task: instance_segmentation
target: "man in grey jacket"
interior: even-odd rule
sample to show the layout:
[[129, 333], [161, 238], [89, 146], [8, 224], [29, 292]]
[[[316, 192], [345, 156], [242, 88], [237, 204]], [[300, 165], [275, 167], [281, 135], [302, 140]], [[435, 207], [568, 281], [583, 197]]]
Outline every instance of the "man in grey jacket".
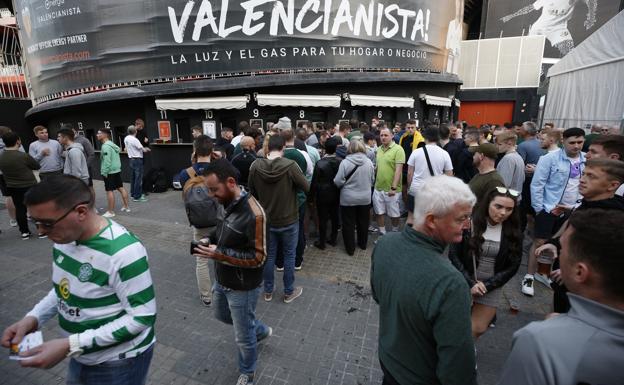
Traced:
[[624, 226], [624, 211], [592, 209], [575, 212], [570, 218], [568, 225], [561, 238], [560, 266], [562, 279], [569, 291], [568, 296], [571, 303], [570, 311], [541, 322], [534, 322], [516, 332], [514, 336], [512, 350], [505, 365], [499, 384], [510, 385], [528, 385], [547, 384], [552, 385], [575, 384], [621, 384], [624, 377], [624, 368], [621, 361], [624, 356], [624, 271], [621, 252], [624, 248], [624, 239], [621, 235], [621, 230]]
[[74, 133], [74, 142], [82, 145], [88, 168], [89, 174], [89, 178], [88, 185], [94, 197], [95, 197], [95, 191], [93, 187], [93, 181], [92, 179], [94, 174], [95, 154], [94, 148], [92, 142], [88, 139], [82, 134], [74, 128], [72, 124], [68, 123], [62, 127], [71, 129]]
[[32, 142], [29, 147], [29, 155], [35, 159], [40, 165], [39, 175], [42, 180], [49, 176], [60, 175], [63, 173], [62, 146], [54, 139], [49, 139], [48, 129], [45, 127], [40, 125], [33, 128], [33, 130], [39, 141]]
[[63, 128], [58, 131], [58, 142], [64, 146], [66, 153], [63, 173], [69, 175], [75, 176], [82, 180], [87, 185], [89, 185], [89, 171], [85, 155], [84, 154], [84, 149], [82, 145], [74, 142], [74, 131], [68, 128]]
[[[522, 193], [523, 186], [525, 179], [525, 167], [523, 158], [518, 154], [516, 142], [517, 140], [517, 135], [512, 132], [504, 132], [496, 137], [496, 143], [500, 153], [505, 154], [499, 162], [496, 169], [503, 179], [506, 187]], [[518, 201], [521, 201], [522, 195], [518, 196]]]

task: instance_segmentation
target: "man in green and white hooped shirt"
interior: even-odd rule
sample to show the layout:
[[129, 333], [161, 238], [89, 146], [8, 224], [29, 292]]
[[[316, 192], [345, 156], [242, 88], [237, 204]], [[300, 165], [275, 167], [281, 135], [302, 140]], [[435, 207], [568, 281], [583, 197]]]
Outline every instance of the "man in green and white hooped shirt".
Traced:
[[30, 189], [25, 198], [25, 202], [35, 223], [53, 242], [53, 289], [20, 321], [6, 328], [1, 339], [2, 346], [19, 343], [26, 334], [36, 331], [46, 321], [57, 314], [65, 338], [53, 339], [20, 355], [31, 358], [19, 362], [22, 366], [46, 368], [52, 367], [67, 357], [71, 357], [66, 384], [111, 384], [144, 385], [153, 351], [156, 305], [146, 250], [139, 240], [122, 226], [95, 213], [90, 189], [79, 179], [68, 175], [50, 177]]

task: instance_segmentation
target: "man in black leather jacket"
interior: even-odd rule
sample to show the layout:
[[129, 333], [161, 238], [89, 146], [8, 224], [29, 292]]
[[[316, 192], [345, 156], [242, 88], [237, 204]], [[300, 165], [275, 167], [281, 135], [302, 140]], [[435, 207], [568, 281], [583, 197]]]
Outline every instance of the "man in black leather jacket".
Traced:
[[204, 181], [210, 192], [225, 208], [224, 216], [217, 226], [216, 231], [210, 238], [210, 244], [198, 245], [195, 249], [195, 255], [214, 259], [216, 282], [213, 287], [213, 300], [216, 318], [225, 323], [233, 325], [239, 352], [239, 370], [240, 374], [237, 384], [253, 384], [257, 355], [257, 342], [271, 335], [273, 330], [255, 317], [255, 309], [260, 290], [266, 253], [266, 237], [267, 232], [266, 217], [263, 209], [254, 197], [238, 186], [236, 179], [238, 172], [227, 160], [219, 160], [211, 163], [204, 171]]

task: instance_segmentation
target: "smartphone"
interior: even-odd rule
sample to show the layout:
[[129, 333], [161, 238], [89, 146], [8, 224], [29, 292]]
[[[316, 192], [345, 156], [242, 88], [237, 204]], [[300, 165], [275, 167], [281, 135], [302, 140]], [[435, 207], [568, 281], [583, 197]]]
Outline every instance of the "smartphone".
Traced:
[[190, 253], [191, 255], [195, 254], [195, 250], [194, 250], [198, 245], [207, 246], [211, 243], [210, 242], [202, 239], [203, 240], [197, 241], [191, 241], [190, 249]]

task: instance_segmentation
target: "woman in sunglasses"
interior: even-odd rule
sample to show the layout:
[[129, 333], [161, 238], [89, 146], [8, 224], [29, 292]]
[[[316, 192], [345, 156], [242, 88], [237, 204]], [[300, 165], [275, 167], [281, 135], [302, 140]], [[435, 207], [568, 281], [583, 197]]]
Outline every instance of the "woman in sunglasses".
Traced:
[[490, 323], [496, 315], [496, 309], [501, 300], [502, 288], [516, 273], [520, 265], [522, 252], [522, 234], [520, 228], [519, 208], [516, 202], [520, 192], [502, 187], [496, 187], [487, 194], [485, 199], [478, 203], [473, 213], [471, 230], [466, 231], [461, 242], [450, 246], [449, 257], [454, 266], [463, 274], [471, 289], [471, 294], [473, 298], [472, 318], [472, 332], [475, 340], [486, 331]]

